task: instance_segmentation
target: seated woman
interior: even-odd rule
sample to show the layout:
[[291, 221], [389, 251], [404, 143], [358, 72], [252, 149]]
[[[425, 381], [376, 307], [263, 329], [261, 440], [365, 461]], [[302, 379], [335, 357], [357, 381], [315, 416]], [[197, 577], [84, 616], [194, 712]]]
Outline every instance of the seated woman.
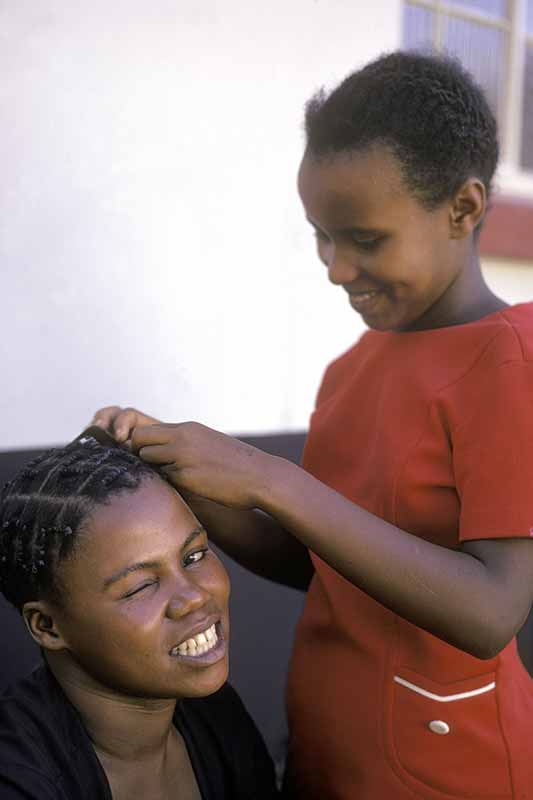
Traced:
[[7, 599], [21, 611], [29, 632], [42, 649], [45, 664], [11, 687], [0, 699], [0, 797], [4, 800], [212, 800], [266, 799], [277, 795], [272, 764], [257, 729], [228, 682], [228, 575], [208, 545], [207, 533], [178, 494], [157, 471], [124, 449], [85, 436], [62, 449], [53, 449], [32, 462], [4, 487], [0, 500], [0, 587]]

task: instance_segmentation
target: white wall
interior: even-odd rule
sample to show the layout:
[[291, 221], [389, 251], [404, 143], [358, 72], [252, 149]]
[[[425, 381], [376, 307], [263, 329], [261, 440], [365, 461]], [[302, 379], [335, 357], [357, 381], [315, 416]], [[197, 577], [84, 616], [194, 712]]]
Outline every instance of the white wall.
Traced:
[[0, 195], [1, 334], [0, 449], [63, 442], [77, 433], [100, 404], [133, 404], [167, 420], [195, 418], [227, 431], [248, 432], [305, 428], [324, 364], [358, 337], [362, 325], [339, 291], [328, 285], [296, 196], [295, 177], [303, 141], [301, 127], [303, 102], [322, 84], [332, 85], [352, 69], [400, 42], [401, 0], [275, 0], [191, 3], [184, 0], [45, 0], [0, 1], [0, 144], [2, 181]]
[[2, 176], [0, 197], [1, 335], [0, 449], [65, 441], [76, 433], [99, 404], [133, 404], [165, 419], [195, 418], [229, 431], [263, 431], [305, 427], [323, 364], [358, 335], [358, 320], [337, 292], [327, 286], [296, 198], [295, 176], [302, 147], [302, 103], [322, 84], [335, 83], [352, 68], [397, 44], [400, 8], [397, 0], [376, 0], [371, 4], [345, 0], [287, 0], [190, 3], [183, 0], [76, 0], [18, 0], [0, 3], [0, 137]]
[[512, 304], [533, 300], [533, 262], [524, 262], [490, 258], [484, 258], [482, 264], [483, 272], [487, 282], [496, 294]]

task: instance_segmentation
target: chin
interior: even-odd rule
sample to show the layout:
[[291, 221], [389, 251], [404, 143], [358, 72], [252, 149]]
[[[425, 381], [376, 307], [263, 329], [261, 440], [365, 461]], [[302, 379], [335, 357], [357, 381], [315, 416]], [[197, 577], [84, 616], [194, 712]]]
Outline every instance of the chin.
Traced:
[[380, 331], [384, 332], [398, 329], [398, 325], [393, 321], [389, 320], [385, 318], [366, 316], [361, 315], [363, 321], [367, 327], [373, 330]]
[[208, 670], [209, 674], [201, 675], [196, 676], [186, 683], [181, 685], [179, 691], [175, 696], [180, 699], [189, 697], [194, 698], [206, 697], [213, 694], [221, 688], [228, 679], [229, 672], [227, 663], [216, 669]]
[[369, 321], [365, 319], [363, 321], [368, 328], [372, 330], [384, 332], [396, 329], [387, 324], [375, 321]]
[[373, 330], [384, 332], [391, 331], [400, 332], [409, 329], [418, 319], [417, 315], [413, 320], [410, 316], [392, 315], [377, 315], [373, 316], [368, 314], [361, 316], [367, 327]]

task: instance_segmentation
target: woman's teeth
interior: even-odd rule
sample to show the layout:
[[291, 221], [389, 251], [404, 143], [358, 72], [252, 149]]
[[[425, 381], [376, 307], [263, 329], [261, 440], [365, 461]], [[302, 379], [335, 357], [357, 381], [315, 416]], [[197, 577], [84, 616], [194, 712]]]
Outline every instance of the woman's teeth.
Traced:
[[379, 290], [370, 290], [365, 292], [350, 293], [350, 303], [356, 310], [368, 308], [372, 307], [374, 303], [381, 293]]
[[370, 290], [365, 292], [357, 292], [350, 295], [353, 299], [357, 301], [364, 302], [376, 296], [380, 292], [377, 290]]
[[204, 654], [215, 647], [218, 642], [215, 623], [210, 628], [190, 638], [173, 648], [170, 654], [173, 655], [199, 656]]

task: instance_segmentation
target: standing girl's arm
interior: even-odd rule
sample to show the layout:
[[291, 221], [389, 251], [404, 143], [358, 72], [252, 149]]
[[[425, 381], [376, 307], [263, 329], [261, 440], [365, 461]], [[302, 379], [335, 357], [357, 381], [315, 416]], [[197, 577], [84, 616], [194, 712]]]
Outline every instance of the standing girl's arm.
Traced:
[[[258, 509], [237, 509], [222, 505], [195, 494], [187, 494], [187, 503], [208, 532], [208, 536], [225, 552], [245, 568], [260, 576], [281, 584], [301, 590], [307, 590], [314, 571], [307, 547], [290, 534], [272, 517]], [[97, 411], [92, 422], [110, 432], [118, 442], [126, 446], [131, 446], [131, 434], [135, 428], [162, 424], [156, 419], [133, 408], [122, 408], [118, 406], [108, 406]]]
[[[280, 525], [347, 579], [399, 615], [455, 646], [479, 658], [491, 658], [507, 644], [524, 622], [531, 605], [533, 586], [533, 543], [517, 539], [473, 541], [463, 544], [461, 550], [451, 550], [421, 539], [397, 528], [351, 502], [295, 465], [196, 423], [135, 428], [131, 438], [133, 448], [147, 461], [162, 465], [177, 488], [237, 509], [259, 508], [278, 521]], [[269, 550], [267, 527], [258, 555]]]
[[188, 504], [207, 531], [209, 537], [225, 552], [245, 568], [260, 576], [281, 584], [304, 591], [307, 590], [314, 571], [307, 547], [283, 528], [275, 518], [258, 509], [234, 509], [188, 493], [186, 499]]

